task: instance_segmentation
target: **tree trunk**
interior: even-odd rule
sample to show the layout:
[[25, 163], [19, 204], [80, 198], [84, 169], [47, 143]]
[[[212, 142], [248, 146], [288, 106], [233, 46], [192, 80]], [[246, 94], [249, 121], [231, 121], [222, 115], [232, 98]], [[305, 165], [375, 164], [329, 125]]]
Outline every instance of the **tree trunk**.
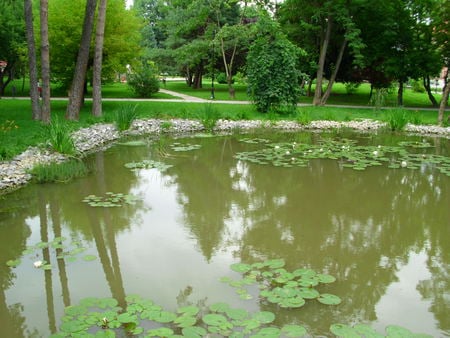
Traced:
[[66, 118], [70, 120], [78, 120], [84, 95], [83, 96], [85, 78], [88, 65], [91, 35], [92, 35], [94, 19], [97, 0], [87, 0], [86, 5], [81, 41], [76, 63], [73, 81], [70, 90], [69, 100], [66, 113]]
[[[444, 115], [445, 111], [448, 101], [449, 97], [450, 85], [448, 82], [448, 78], [446, 75], [445, 81], [445, 85], [444, 90], [440, 104], [438, 114], [438, 125], [441, 126], [443, 125]], [[450, 120], [450, 116], [449, 114], [449, 118]]]
[[316, 84], [315, 93], [313, 101], [314, 106], [320, 105], [321, 101], [322, 93], [322, 85], [324, 69], [325, 61], [327, 50], [329, 43], [331, 31], [332, 23], [332, 17], [328, 15], [327, 22], [327, 26], [324, 40], [321, 47], [318, 66], [316, 80]]
[[397, 105], [400, 107], [404, 106], [403, 105], [403, 98], [404, 82], [401, 80], [399, 80], [399, 84], [397, 96]]
[[50, 123], [51, 119], [50, 92], [50, 61], [49, 48], [48, 25], [48, 0], [40, 0], [40, 22], [41, 44], [41, 64], [42, 86], [42, 97], [41, 118], [44, 123]]
[[423, 83], [424, 87], [426, 90], [428, 97], [430, 100], [434, 108], [438, 106], [438, 103], [433, 95], [431, 91], [431, 83], [429, 75], [428, 75], [423, 78]]
[[200, 65], [197, 66], [195, 70], [195, 73], [193, 81], [193, 88], [198, 89], [202, 88], [202, 82], [203, 68], [203, 64], [201, 61]]
[[29, 71], [30, 90], [30, 94], [32, 109], [32, 116], [33, 120], [39, 120], [42, 118], [41, 113], [41, 108], [39, 102], [39, 94], [37, 86], [38, 80], [38, 75], [36, 55], [36, 49], [34, 37], [33, 15], [32, 8], [32, 0], [24, 0], [24, 14], [26, 26], [26, 34], [28, 51]]
[[93, 69], [93, 98], [92, 115], [98, 117], [102, 115], [102, 98], [101, 87], [102, 59], [104, 39], [104, 35], [106, 15], [107, 0], [100, 0], [98, 12], [97, 25], [96, 32], [95, 51]]
[[327, 88], [322, 98], [320, 104], [324, 106], [331, 93], [333, 85], [337, 76], [343, 56], [347, 43], [347, 39], [344, 39], [344, 40], [339, 51], [338, 57], [337, 58], [335, 67], [328, 83]]

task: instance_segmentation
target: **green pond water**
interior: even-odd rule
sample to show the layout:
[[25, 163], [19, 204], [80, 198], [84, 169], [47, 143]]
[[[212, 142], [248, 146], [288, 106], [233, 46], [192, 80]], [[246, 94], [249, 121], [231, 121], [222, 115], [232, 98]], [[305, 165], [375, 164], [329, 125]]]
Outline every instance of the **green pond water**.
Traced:
[[[302, 324], [313, 337], [332, 337], [329, 327], [334, 323], [353, 325], [359, 323], [368, 324], [384, 335], [387, 325], [398, 325], [417, 333], [425, 333], [435, 337], [450, 337], [450, 178], [447, 165], [438, 161], [450, 154], [449, 139], [412, 136], [269, 132], [256, 135], [234, 135], [210, 137], [142, 138], [143, 144], [118, 144], [85, 160], [96, 169], [92, 175], [66, 183], [30, 185], [0, 198], [0, 337], [47, 337], [59, 329], [65, 306], [77, 304], [86, 297], [113, 297], [121, 303], [127, 295], [134, 294], [153, 301], [169, 311], [188, 305], [206, 306], [220, 301], [250, 312], [271, 311], [277, 316], [272, 325]], [[242, 275], [230, 269], [230, 264], [261, 262], [268, 259], [284, 259], [286, 270], [307, 268], [336, 277], [336, 282], [316, 287], [319, 291], [338, 295], [342, 301], [339, 305], [325, 305], [310, 299], [303, 307], [292, 309], [282, 308], [259, 297], [256, 285], [247, 289], [253, 299], [243, 300], [234, 288], [220, 280], [224, 277], [239, 279]], [[387, 162], [361, 170], [348, 167], [359, 160], [353, 156], [315, 159], [307, 157], [312, 154], [351, 149], [363, 145], [366, 157], [383, 156]], [[409, 142], [405, 149], [415, 155], [402, 162], [396, 154], [383, 151], [405, 141]], [[92, 206], [95, 201], [100, 205], [105, 201], [121, 205], [108, 207]], [[149, 160], [157, 161], [154, 168], [131, 168], [153, 164]], [[33, 266], [37, 261], [45, 261], [40, 269]], [[421, 158], [434, 158], [431, 162], [417, 162]]]

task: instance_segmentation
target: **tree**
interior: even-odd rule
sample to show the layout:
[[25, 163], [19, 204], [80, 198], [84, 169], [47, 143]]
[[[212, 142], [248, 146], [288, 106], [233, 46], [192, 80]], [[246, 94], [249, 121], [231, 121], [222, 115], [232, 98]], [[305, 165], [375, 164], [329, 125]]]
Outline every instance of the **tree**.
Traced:
[[0, 61], [8, 62], [5, 68], [0, 69], [0, 99], [4, 94], [4, 90], [14, 78], [20, 62], [21, 54], [21, 50], [24, 49], [25, 33], [23, 21], [23, 15], [24, 11], [23, 6], [23, 2], [19, 1], [1, 1], [0, 4]]
[[50, 51], [48, 31], [48, 0], [40, 0], [40, 24], [41, 46], [41, 65], [42, 87], [42, 91], [41, 93], [42, 97], [41, 118], [44, 123], [50, 123], [51, 117], [50, 92]]
[[85, 14], [81, 39], [73, 80], [69, 92], [69, 100], [66, 113], [66, 117], [71, 120], [78, 120], [80, 111], [84, 96], [84, 89], [89, 58], [90, 43], [93, 27], [95, 10], [97, 4], [97, 0], [87, 0], [86, 5]]
[[239, 1], [234, 1], [219, 0], [211, 2], [213, 11], [216, 19], [216, 23], [218, 31], [212, 39], [219, 41], [218, 42], [223, 62], [230, 98], [235, 98], [235, 92], [233, 86], [233, 82], [234, 68], [237, 55], [249, 42], [248, 26], [244, 25], [244, 21], [248, 5], [248, 1], [243, 1], [243, 5], [239, 9]]
[[26, 35], [28, 50], [29, 73], [30, 89], [30, 94], [32, 109], [32, 118], [35, 120], [41, 120], [41, 111], [39, 101], [39, 94], [37, 85], [38, 81], [38, 74], [35, 42], [33, 21], [32, 0], [24, 0], [24, 14], [26, 25]]
[[[365, 1], [355, 2], [344, 0], [335, 1], [327, 0], [310, 1], [302, 0], [287, 0], [280, 6], [279, 15], [281, 20], [285, 25], [289, 26], [288, 31], [292, 34], [292, 30], [298, 30], [295, 36], [297, 37], [296, 43], [302, 47], [306, 44], [308, 52], [312, 53], [311, 55], [318, 58], [309, 60], [316, 63], [316, 85], [313, 103], [316, 105], [324, 105], [329, 97], [334, 83], [337, 77], [345, 50], [349, 47], [351, 51], [355, 63], [359, 63], [361, 59], [360, 55], [360, 51], [364, 46], [361, 41], [360, 36], [360, 31], [354, 22], [354, 15]], [[325, 92], [321, 89], [326, 72], [329, 74], [329, 80]]]
[[257, 38], [251, 46], [247, 58], [247, 72], [249, 91], [250, 95], [255, 103], [258, 111], [266, 112], [272, 109], [278, 110], [286, 106], [292, 108], [297, 104], [300, 93], [300, 72], [297, 65], [301, 52], [298, 48], [289, 41], [285, 35], [281, 33], [279, 26], [269, 18], [260, 18], [257, 25], [258, 29]]
[[[52, 74], [52, 79], [64, 89], [69, 89], [75, 72], [75, 67], [79, 49], [85, 10], [86, 0], [52, 0], [49, 4], [49, 27], [51, 48]], [[106, 11], [106, 16], [103, 51], [102, 56], [102, 81], [111, 81], [116, 79], [118, 73], [125, 73], [127, 64], [132, 64], [137, 61], [140, 55], [140, 21], [133, 10], [126, 10], [123, 0], [108, 0]], [[90, 37], [91, 44], [88, 64], [87, 81], [92, 79], [91, 68], [93, 64], [95, 39]]]
[[[447, 1], [440, 1], [438, 6], [436, 7], [436, 11], [434, 17], [435, 19], [434, 38], [440, 54], [442, 64], [445, 70], [443, 93], [438, 112], [438, 121], [439, 125], [442, 125], [444, 120], [445, 109], [448, 103], [450, 87], [449, 79], [450, 57], [450, 45], [448, 37], [450, 30], [450, 3]], [[450, 116], [448, 118], [450, 121]]]
[[93, 97], [92, 116], [102, 116], [101, 89], [102, 81], [101, 77], [102, 71], [102, 62], [104, 39], [104, 35], [106, 15], [107, 0], [100, 0], [98, 12], [97, 25], [96, 29], [95, 50], [93, 69]]

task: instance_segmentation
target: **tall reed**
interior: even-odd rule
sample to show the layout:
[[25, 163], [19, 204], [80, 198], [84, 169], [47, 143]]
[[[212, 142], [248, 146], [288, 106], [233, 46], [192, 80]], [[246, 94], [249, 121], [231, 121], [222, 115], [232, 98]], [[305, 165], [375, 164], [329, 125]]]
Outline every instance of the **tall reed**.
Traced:
[[76, 152], [76, 148], [73, 140], [71, 136], [71, 129], [68, 123], [58, 118], [53, 118], [50, 124], [44, 127], [46, 135], [47, 141], [52, 148], [54, 150], [60, 153], [68, 155], [74, 155]]

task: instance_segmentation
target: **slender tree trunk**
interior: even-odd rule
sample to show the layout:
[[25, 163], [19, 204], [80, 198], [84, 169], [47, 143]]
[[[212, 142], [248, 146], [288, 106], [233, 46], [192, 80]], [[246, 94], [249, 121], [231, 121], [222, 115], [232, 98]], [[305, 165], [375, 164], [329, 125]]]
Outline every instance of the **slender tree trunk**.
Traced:
[[98, 14], [96, 32], [95, 51], [93, 69], [93, 100], [92, 115], [97, 117], [102, 115], [102, 94], [101, 89], [102, 59], [104, 39], [104, 35], [106, 15], [107, 0], [100, 0]]
[[400, 107], [404, 106], [403, 105], [403, 98], [404, 84], [403, 80], [399, 80], [399, 86], [397, 96], [397, 105]]
[[426, 90], [428, 97], [430, 100], [434, 108], [438, 106], [438, 103], [433, 95], [431, 91], [431, 83], [429, 75], [428, 75], [423, 78], [423, 83], [424, 87]]
[[330, 39], [332, 24], [332, 17], [328, 16], [327, 22], [327, 26], [324, 40], [321, 47], [318, 66], [316, 80], [316, 84], [315, 93], [313, 101], [314, 106], [320, 105], [321, 101], [322, 93], [322, 86], [325, 60]]
[[[443, 125], [444, 115], [446, 107], [448, 102], [450, 89], [450, 85], [448, 81], [448, 73], [445, 79], [445, 85], [444, 90], [440, 104], [438, 114], [438, 125], [441, 126]], [[450, 114], [448, 118], [448, 122], [450, 122]]]
[[84, 84], [88, 65], [91, 36], [92, 35], [94, 19], [97, 0], [87, 0], [86, 5], [81, 41], [76, 63], [74, 76], [70, 90], [69, 100], [66, 113], [66, 118], [70, 120], [78, 120], [84, 95]]
[[26, 33], [28, 53], [29, 69], [30, 93], [31, 102], [32, 108], [32, 116], [33, 120], [39, 120], [42, 118], [41, 113], [41, 108], [39, 102], [39, 94], [37, 86], [38, 80], [38, 75], [36, 55], [36, 49], [34, 37], [33, 15], [32, 8], [32, 0], [24, 0], [24, 14], [26, 26]]
[[50, 94], [50, 61], [49, 48], [48, 25], [48, 0], [40, 0], [40, 22], [41, 44], [41, 64], [42, 86], [42, 100], [41, 115], [43, 123], [50, 123], [51, 117]]
[[331, 76], [325, 92], [322, 98], [321, 99], [321, 105], [325, 105], [325, 104], [331, 93], [333, 85], [337, 76], [343, 56], [347, 43], [347, 39], [344, 39], [344, 40], [339, 51], [339, 53], [336, 62], [335, 68]]

